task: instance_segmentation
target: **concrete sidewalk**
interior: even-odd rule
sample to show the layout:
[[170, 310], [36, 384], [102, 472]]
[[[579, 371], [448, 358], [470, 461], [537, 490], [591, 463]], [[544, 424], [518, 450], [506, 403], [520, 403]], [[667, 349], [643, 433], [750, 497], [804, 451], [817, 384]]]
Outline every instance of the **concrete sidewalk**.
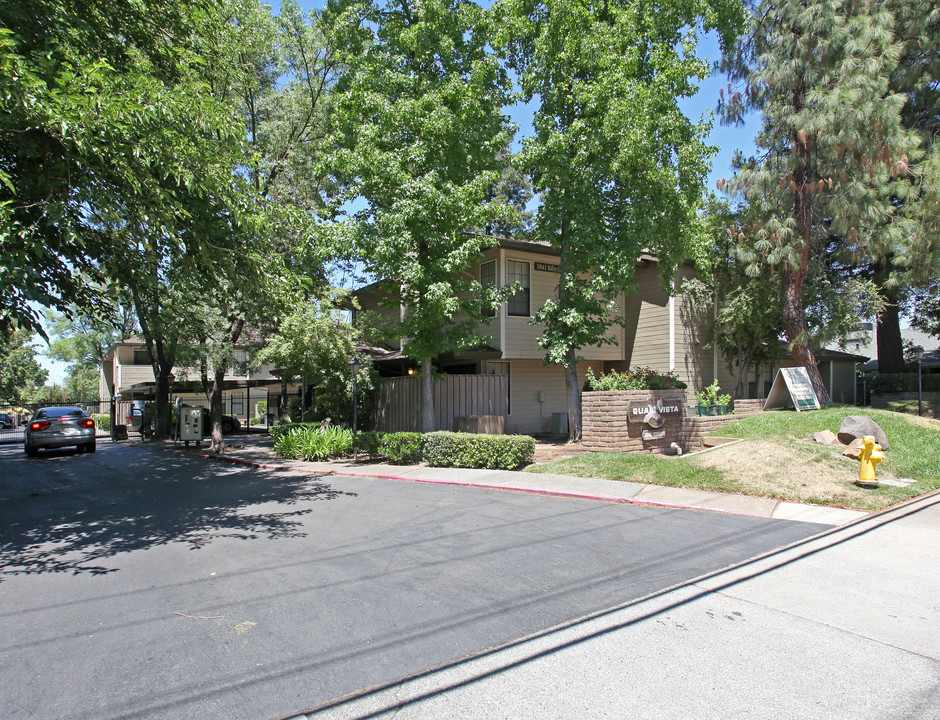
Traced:
[[298, 720], [394, 717], [398, 720], [509, 718], [519, 720], [587, 718], [940, 718], [940, 494], [935, 493], [846, 526], [646, 598], [381, 687], [372, 688], [290, 717]]
[[866, 512], [788, 502], [765, 498], [610, 480], [526, 472], [451, 468], [434, 468], [421, 465], [409, 466], [344, 462], [308, 462], [278, 458], [273, 454], [271, 437], [259, 434], [227, 437], [228, 447], [223, 455], [211, 455], [205, 450], [190, 448], [186, 451], [208, 458], [258, 467], [321, 474], [377, 477], [405, 481], [457, 485], [616, 502], [650, 506], [711, 511], [838, 526], [866, 517]]

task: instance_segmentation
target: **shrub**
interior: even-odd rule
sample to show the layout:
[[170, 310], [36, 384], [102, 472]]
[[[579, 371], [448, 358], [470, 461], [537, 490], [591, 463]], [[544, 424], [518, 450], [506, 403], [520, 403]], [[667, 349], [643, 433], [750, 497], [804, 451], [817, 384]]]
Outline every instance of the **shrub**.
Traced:
[[381, 433], [380, 446], [380, 452], [390, 464], [408, 464], [420, 461], [422, 450], [422, 434], [415, 432]]
[[348, 454], [352, 448], [352, 431], [344, 428], [332, 427], [321, 429], [318, 424], [313, 427], [294, 427], [285, 432], [279, 433], [274, 442], [275, 452], [282, 457], [287, 457], [309, 461], [321, 461], [333, 457]]
[[356, 433], [355, 445], [358, 451], [365, 454], [373, 459], [377, 459], [383, 456], [382, 451], [382, 438], [384, 433], [369, 431], [365, 431]]
[[424, 458], [429, 465], [439, 467], [479, 468], [512, 470], [531, 463], [534, 457], [535, 445], [533, 437], [521, 435], [491, 435], [467, 433], [437, 432], [425, 435], [424, 450]]
[[276, 424], [269, 429], [269, 433], [276, 442], [279, 437], [290, 432], [295, 429], [320, 429], [320, 423], [309, 422], [303, 423], [286, 422]]
[[[918, 392], [918, 373], [899, 373], [897, 374], [873, 374], [869, 380], [870, 392], [874, 394], [882, 394], [912, 392]], [[922, 375], [922, 390], [926, 392], [940, 391], [940, 374], [927, 373]]]
[[104, 432], [110, 432], [111, 426], [111, 421], [110, 414], [106, 413], [94, 413], [89, 416], [94, 420], [96, 428]]
[[731, 402], [731, 394], [718, 395], [719, 388], [718, 382], [716, 379], [712, 384], [696, 394], [700, 404], [704, 406], [727, 405]]
[[674, 371], [659, 373], [646, 367], [637, 367], [632, 370], [621, 372], [614, 370], [603, 372], [597, 378], [590, 367], [586, 378], [589, 391], [642, 390], [650, 389], [655, 390], [684, 389], [688, 386], [678, 379]]

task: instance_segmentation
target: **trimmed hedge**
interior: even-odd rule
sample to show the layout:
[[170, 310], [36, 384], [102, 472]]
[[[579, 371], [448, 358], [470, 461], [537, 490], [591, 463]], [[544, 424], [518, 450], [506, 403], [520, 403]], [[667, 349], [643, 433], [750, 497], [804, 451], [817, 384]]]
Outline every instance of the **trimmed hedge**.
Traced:
[[[430, 466], [511, 470], [533, 463], [535, 444], [533, 437], [521, 435], [493, 435], [447, 432], [443, 431], [426, 434], [414, 432], [385, 433], [364, 431], [356, 434], [355, 443], [357, 451], [373, 460], [383, 459], [392, 464], [412, 464], [424, 459]], [[320, 460], [353, 454], [353, 441], [351, 430], [332, 427], [325, 431], [321, 430], [319, 423], [287, 423], [270, 428], [276, 452], [279, 456], [307, 460]]]
[[491, 435], [468, 433], [459, 433], [442, 431], [427, 434], [424, 439], [424, 458], [428, 465], [439, 467], [478, 468], [512, 470], [531, 463], [534, 457], [535, 443], [532, 437], [520, 435]]

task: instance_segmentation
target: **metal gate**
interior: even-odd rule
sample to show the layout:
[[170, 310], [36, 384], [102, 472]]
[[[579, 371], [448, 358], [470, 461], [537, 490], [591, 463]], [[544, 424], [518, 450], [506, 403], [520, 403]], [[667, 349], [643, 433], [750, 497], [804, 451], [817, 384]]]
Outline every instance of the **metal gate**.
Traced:
[[42, 407], [79, 407], [95, 420], [96, 428], [96, 437], [108, 437], [110, 429], [110, 401], [89, 401], [30, 403], [19, 405], [6, 405], [0, 404], [0, 443], [23, 443], [25, 438], [25, 428], [35, 412]]

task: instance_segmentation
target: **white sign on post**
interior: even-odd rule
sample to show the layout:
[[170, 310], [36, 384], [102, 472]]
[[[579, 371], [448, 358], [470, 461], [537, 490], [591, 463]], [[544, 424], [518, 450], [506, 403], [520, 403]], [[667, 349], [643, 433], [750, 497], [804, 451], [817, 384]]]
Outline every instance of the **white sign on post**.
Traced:
[[797, 411], [820, 409], [820, 404], [805, 367], [800, 366], [779, 369], [769, 394], [763, 406], [764, 410], [779, 407], [786, 407], [792, 404]]

